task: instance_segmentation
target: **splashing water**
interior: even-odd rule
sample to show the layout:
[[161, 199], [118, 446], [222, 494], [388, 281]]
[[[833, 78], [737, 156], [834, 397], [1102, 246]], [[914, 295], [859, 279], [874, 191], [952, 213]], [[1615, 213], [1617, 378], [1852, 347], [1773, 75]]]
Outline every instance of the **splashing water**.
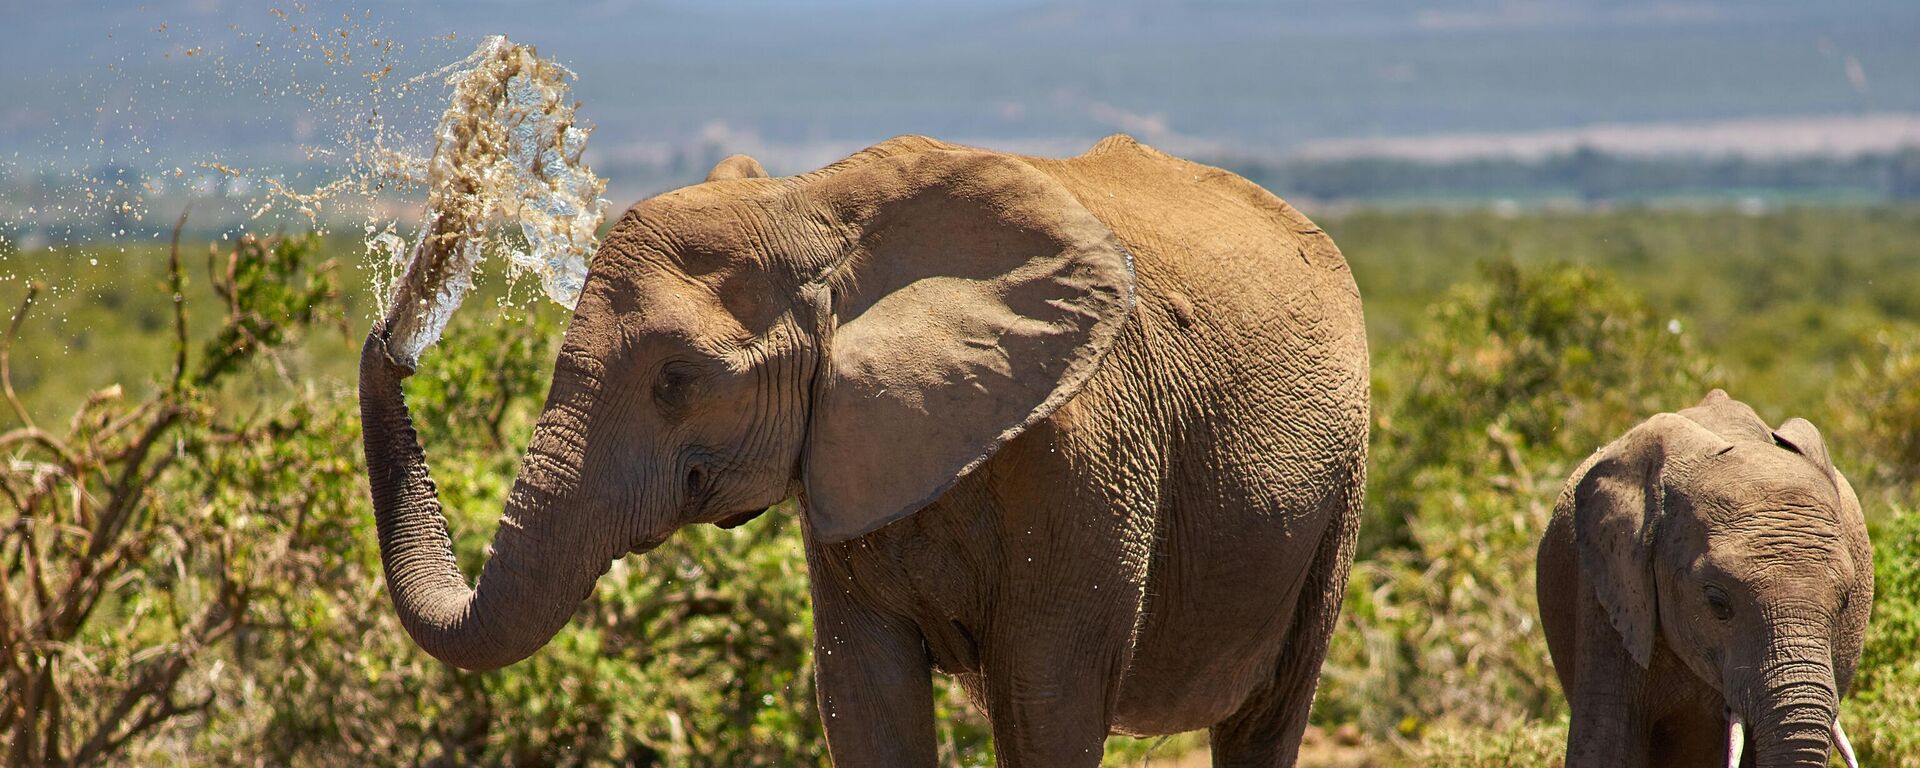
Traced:
[[105, 38], [134, 40], [78, 80], [78, 102], [55, 101], [45, 125], [0, 152], [0, 285], [39, 276], [54, 294], [81, 289], [68, 275], [12, 255], [77, 247], [90, 253], [108, 247], [132, 259], [141, 240], [166, 242], [174, 212], [193, 207], [188, 237], [232, 238], [251, 232], [361, 228], [377, 311], [392, 333], [395, 357], [411, 364], [433, 342], [476, 280], [504, 276], [510, 288], [500, 305], [521, 304], [537, 294], [517, 288], [523, 277], [537, 277], [545, 295], [567, 307], [576, 301], [605, 211], [604, 185], [582, 162], [589, 131], [567, 92], [575, 74], [504, 38], [486, 38], [478, 48], [453, 33], [418, 38], [367, 8], [345, 13], [294, 3], [288, 8], [255, 8], [202, 19], [166, 20], [147, 8], [107, 23]]
[[[574, 73], [499, 35], [487, 38], [446, 80], [454, 91], [435, 132], [435, 148], [423, 171], [429, 200], [423, 227], [405, 254], [399, 237], [390, 230], [369, 235], [369, 250], [383, 251], [406, 271], [394, 281], [385, 312], [389, 351], [399, 363], [414, 367], [423, 351], [436, 341], [472, 285], [474, 269], [489, 250], [504, 253], [511, 272], [536, 274], [550, 299], [570, 308], [577, 302], [607, 203], [599, 197], [606, 185], [581, 162], [589, 130], [576, 124], [566, 85]], [[502, 239], [495, 226], [510, 218], [517, 220], [526, 248], [517, 248]], [[397, 156], [387, 161], [401, 170], [418, 163]]]

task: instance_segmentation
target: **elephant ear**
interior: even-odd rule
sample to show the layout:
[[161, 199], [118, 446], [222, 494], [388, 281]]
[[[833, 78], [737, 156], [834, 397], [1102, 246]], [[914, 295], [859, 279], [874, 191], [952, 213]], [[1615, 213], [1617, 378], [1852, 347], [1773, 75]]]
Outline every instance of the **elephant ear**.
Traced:
[[766, 178], [768, 174], [757, 160], [745, 154], [734, 154], [725, 158], [715, 165], [704, 180], [708, 182], [731, 179], [754, 178]]
[[849, 251], [820, 282], [825, 324], [802, 468], [807, 518], [816, 539], [835, 543], [863, 535], [923, 508], [1008, 441], [1073, 396], [1096, 369], [1134, 305], [1134, 277], [1130, 255], [1111, 231], [1058, 182], [1017, 159], [979, 151], [941, 150], [880, 157], [837, 169], [816, 183], [830, 220], [841, 226]]
[[1794, 418], [1784, 423], [1777, 429], [1772, 432], [1772, 440], [1781, 447], [1799, 454], [1807, 459], [1835, 480], [1836, 488], [1839, 483], [1837, 472], [1820, 433], [1814, 425], [1802, 418]]
[[1588, 464], [1584, 473], [1571, 479], [1575, 541], [1582, 571], [1636, 664], [1648, 667], [1657, 624], [1653, 570], [1655, 534], [1665, 515], [1668, 474], [1676, 461], [1730, 451], [1733, 444], [1687, 417], [1668, 413], [1655, 415], [1603, 449]]

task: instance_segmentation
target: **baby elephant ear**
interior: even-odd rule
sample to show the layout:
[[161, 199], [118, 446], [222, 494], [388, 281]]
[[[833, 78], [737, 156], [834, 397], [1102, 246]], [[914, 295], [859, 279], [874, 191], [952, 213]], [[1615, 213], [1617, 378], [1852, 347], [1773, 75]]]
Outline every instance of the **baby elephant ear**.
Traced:
[[817, 540], [837, 542], [865, 534], [923, 508], [1016, 435], [1072, 397], [1097, 368], [1133, 307], [1134, 280], [1130, 256], [1112, 232], [1064, 186], [1021, 160], [979, 151], [940, 150], [881, 157], [831, 171], [815, 190], [848, 241], [849, 252], [822, 288], [828, 310], [803, 462], [806, 517]]
[[1732, 444], [1686, 417], [1666, 412], [1649, 419], [1603, 449], [1570, 482], [1576, 546], [1582, 572], [1635, 662], [1644, 668], [1649, 664], [1657, 624], [1653, 572], [1655, 533], [1664, 519], [1667, 474], [1675, 463], [1730, 450]]
[[1832, 477], [1837, 474], [1821, 435], [1815, 426], [1803, 418], [1794, 418], [1784, 423], [1772, 433], [1773, 441], [1781, 447], [1801, 455]]

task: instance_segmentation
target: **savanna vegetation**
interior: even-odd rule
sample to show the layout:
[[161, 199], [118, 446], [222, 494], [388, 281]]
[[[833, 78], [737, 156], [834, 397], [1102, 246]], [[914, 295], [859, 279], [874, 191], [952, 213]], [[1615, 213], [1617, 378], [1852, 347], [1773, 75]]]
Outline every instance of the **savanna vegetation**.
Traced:
[[[811, 679], [808, 599], [794, 515], [778, 510], [734, 531], [691, 527], [648, 556], [620, 561], [548, 649], [505, 671], [476, 675], [446, 668], [413, 647], [387, 605], [362, 472], [351, 370], [372, 306], [357, 248], [315, 237], [294, 236], [167, 248], [2, 254], [0, 295], [22, 307], [6, 335], [0, 507], [0, 740], [11, 763], [824, 765]], [[1920, 767], [1920, 513], [1920, 295], [1920, 209], [1790, 209], [1757, 217], [1717, 211], [1495, 214], [1394, 211], [1322, 217], [1350, 259], [1367, 300], [1375, 369], [1375, 436], [1363, 543], [1316, 707], [1317, 757], [1339, 765], [1552, 765], [1567, 719], [1535, 617], [1532, 551], [1565, 475], [1585, 455], [1650, 413], [1686, 406], [1721, 385], [1775, 422], [1802, 415], [1819, 424], [1867, 506], [1877, 546], [1878, 596], [1862, 674], [1841, 712], [1867, 764]], [[490, 276], [407, 387], [463, 560], [474, 574], [543, 394], [564, 311]], [[986, 727], [955, 689], [942, 688], [940, 739], [948, 766], [992, 764]], [[1168, 740], [1110, 739], [1110, 764], [1170, 761], [1205, 740], [1191, 735]]]

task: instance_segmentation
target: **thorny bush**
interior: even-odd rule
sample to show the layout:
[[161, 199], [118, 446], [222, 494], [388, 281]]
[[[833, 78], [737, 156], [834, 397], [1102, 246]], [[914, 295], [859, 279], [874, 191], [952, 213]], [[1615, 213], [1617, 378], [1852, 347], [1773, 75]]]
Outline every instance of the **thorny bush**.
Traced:
[[64, 424], [43, 423], [28, 412], [13, 389], [11, 349], [41, 288], [30, 285], [0, 344], [0, 379], [15, 427], [0, 436], [7, 459], [0, 486], [10, 511], [0, 532], [0, 722], [9, 765], [99, 763], [182, 721], [206, 717], [218, 701], [222, 664], [204, 665], [205, 659], [241, 650], [270, 620], [269, 603], [304, 584], [326, 563], [307, 512], [337, 504], [353, 485], [348, 457], [291, 456], [279, 449], [288, 436], [312, 428], [312, 413], [297, 399], [276, 410], [237, 415], [222, 410], [214, 396], [221, 387], [294, 340], [336, 306], [331, 264], [310, 265], [311, 247], [297, 240], [275, 245], [248, 237], [224, 254], [208, 253], [209, 282], [223, 302], [212, 339], [192, 356], [177, 238], [164, 288], [173, 298], [173, 366], [150, 396], [130, 400], [118, 384], [93, 393]]

